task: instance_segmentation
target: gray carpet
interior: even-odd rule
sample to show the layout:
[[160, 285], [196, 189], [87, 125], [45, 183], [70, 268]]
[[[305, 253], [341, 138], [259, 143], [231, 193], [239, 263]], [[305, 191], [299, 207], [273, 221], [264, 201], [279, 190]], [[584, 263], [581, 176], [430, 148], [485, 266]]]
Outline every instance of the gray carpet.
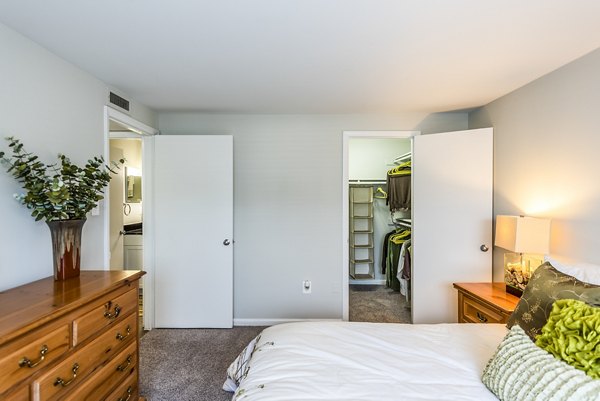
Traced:
[[382, 285], [350, 285], [349, 300], [349, 320], [357, 322], [407, 323], [411, 323], [411, 317], [410, 306], [403, 295], [388, 288]]
[[155, 329], [150, 331], [141, 338], [140, 345], [140, 394], [150, 401], [230, 401], [232, 394], [222, 391], [221, 387], [225, 379], [226, 369], [239, 353], [264, 327], [236, 327], [232, 329]]

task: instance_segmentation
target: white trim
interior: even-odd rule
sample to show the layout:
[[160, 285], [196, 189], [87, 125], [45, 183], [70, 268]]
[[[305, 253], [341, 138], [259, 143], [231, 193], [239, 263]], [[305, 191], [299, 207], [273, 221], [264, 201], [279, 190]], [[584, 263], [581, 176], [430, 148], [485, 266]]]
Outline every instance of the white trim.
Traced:
[[314, 322], [312, 321], [321, 322], [328, 322], [341, 321], [341, 319], [296, 319], [292, 318], [288, 319], [272, 319], [266, 318], [262, 319], [258, 319], [250, 318], [252, 319], [238, 318], [234, 318], [233, 321], [234, 326], [270, 326], [284, 323], [301, 322]]
[[[142, 163], [144, 170], [142, 178], [142, 196], [144, 200], [142, 207], [144, 229], [143, 250], [144, 269], [147, 274], [142, 278], [144, 291], [144, 313], [143, 317], [145, 329], [149, 330], [154, 327], [154, 250], [153, 213], [153, 189], [152, 185], [153, 173], [154, 135], [159, 134], [158, 130], [138, 121], [124, 113], [105, 105], [104, 110], [104, 154], [105, 160], [109, 160], [110, 149], [109, 138], [142, 138]], [[110, 270], [110, 229], [109, 204], [110, 194], [107, 186], [104, 196], [104, 270]], [[113, 136], [110, 131], [110, 119], [125, 126], [133, 132], [116, 132]]]
[[415, 136], [420, 135], [420, 131], [343, 131], [343, 156], [342, 193], [342, 264], [341, 268], [342, 280], [342, 320], [349, 321], [349, 223], [348, 188], [349, 178], [349, 140], [352, 138], [368, 138], [375, 139], [398, 138], [411, 138]]
[[124, 113], [113, 108], [109, 106], [105, 106], [105, 115], [109, 115], [107, 117], [125, 126], [131, 130], [141, 135], [155, 135], [160, 134], [158, 130], [139, 121]]

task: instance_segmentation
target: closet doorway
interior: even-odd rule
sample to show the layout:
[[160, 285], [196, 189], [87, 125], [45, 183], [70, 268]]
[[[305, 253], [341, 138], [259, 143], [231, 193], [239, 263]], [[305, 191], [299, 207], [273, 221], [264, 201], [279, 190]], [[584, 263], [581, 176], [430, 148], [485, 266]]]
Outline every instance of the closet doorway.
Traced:
[[[410, 194], [412, 145], [412, 136], [419, 133], [411, 131], [395, 131], [391, 132], [344, 132], [345, 163], [344, 196], [346, 207], [345, 214], [345, 236], [348, 240], [347, 244], [345, 288], [348, 294], [348, 315], [344, 318], [351, 321], [397, 323], [411, 323], [410, 292], [407, 280], [401, 279], [405, 260], [409, 260], [408, 254], [411, 230], [411, 198]], [[409, 184], [398, 193], [397, 183]], [[410, 264], [406, 264], [406, 270], [410, 275]], [[388, 182], [388, 172], [393, 175]]]

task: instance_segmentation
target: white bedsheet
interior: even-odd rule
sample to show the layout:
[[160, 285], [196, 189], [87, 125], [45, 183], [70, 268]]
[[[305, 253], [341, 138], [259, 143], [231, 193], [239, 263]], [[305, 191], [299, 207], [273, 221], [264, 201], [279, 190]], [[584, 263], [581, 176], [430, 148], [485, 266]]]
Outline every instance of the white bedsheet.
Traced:
[[265, 329], [250, 362], [249, 372], [234, 395], [233, 401], [302, 401], [306, 400], [349, 401], [471, 400], [475, 401], [498, 400], [480, 381], [483, 368], [508, 330], [502, 324], [456, 324], [418, 325], [330, 322], [304, 322], [278, 325]]

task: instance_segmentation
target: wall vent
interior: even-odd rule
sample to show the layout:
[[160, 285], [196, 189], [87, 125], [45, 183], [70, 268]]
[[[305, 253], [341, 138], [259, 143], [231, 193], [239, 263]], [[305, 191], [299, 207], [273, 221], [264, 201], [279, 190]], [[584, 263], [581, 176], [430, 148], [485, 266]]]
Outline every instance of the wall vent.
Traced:
[[112, 92], [110, 92], [109, 96], [109, 100], [111, 104], [115, 105], [120, 108], [124, 110], [129, 111], [130, 109], [130, 102], [127, 100], [123, 98]]

